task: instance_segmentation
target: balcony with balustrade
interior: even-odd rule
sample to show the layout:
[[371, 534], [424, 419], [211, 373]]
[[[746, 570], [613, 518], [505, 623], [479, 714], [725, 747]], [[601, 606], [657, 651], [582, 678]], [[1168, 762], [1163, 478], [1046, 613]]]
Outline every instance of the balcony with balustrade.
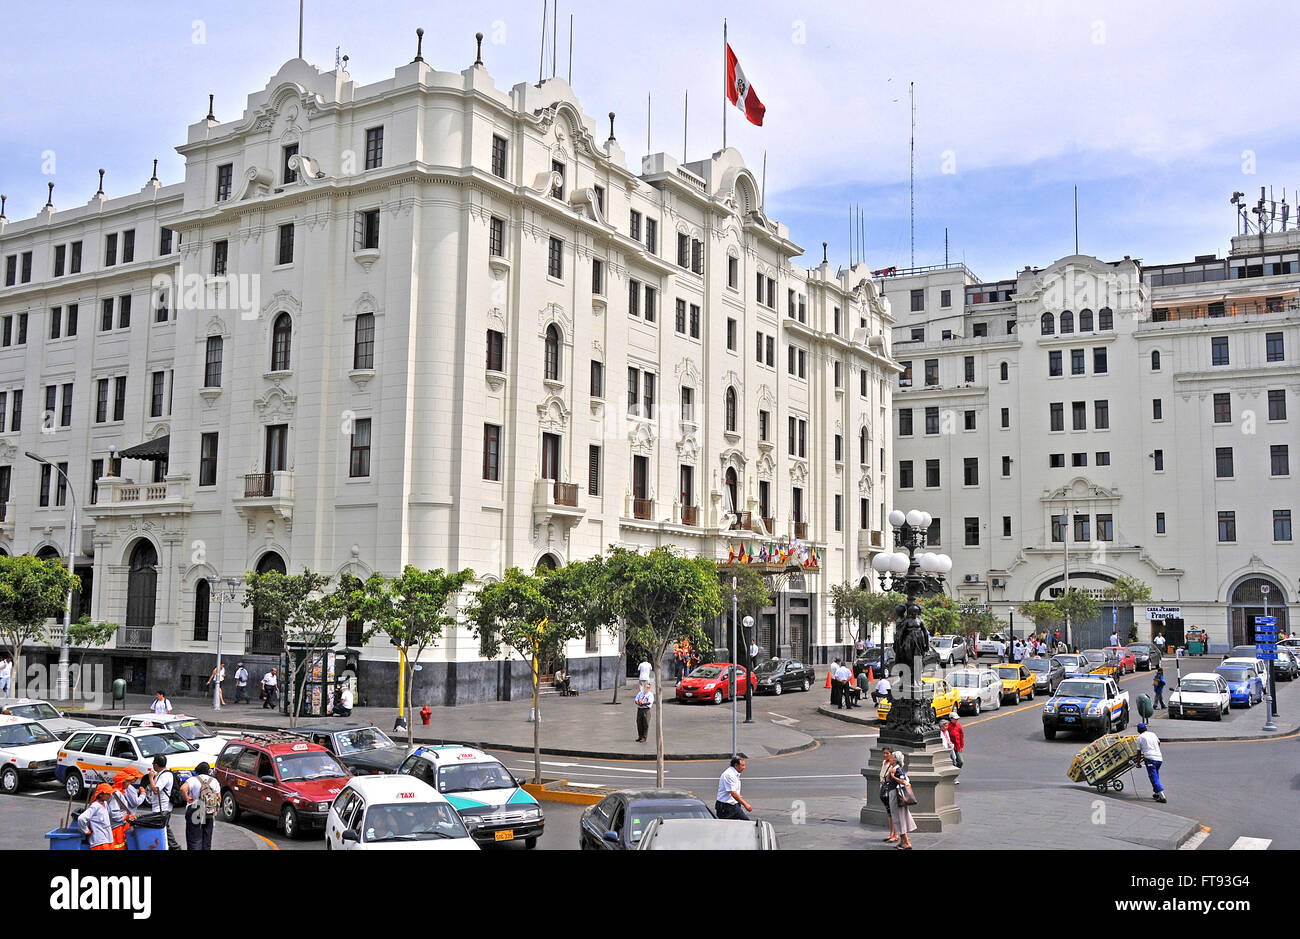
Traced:
[[168, 476], [163, 482], [138, 483], [131, 479], [122, 477], [101, 477], [95, 484], [93, 503], [85, 506], [85, 514], [95, 520], [135, 519], [142, 516], [188, 514], [192, 506], [187, 475]]
[[236, 484], [242, 491], [242, 496], [233, 497], [232, 503], [239, 514], [246, 518], [254, 518], [260, 515], [271, 515], [287, 520], [292, 520], [294, 501], [294, 472], [281, 470], [268, 473], [245, 474]]
[[884, 542], [883, 532], [876, 530], [864, 530], [858, 531], [858, 556], [864, 558], [883, 550]]
[[548, 524], [553, 522], [568, 527], [576, 525], [586, 515], [586, 507], [582, 504], [578, 484], [542, 478], [535, 480], [534, 488], [533, 509], [535, 524]]

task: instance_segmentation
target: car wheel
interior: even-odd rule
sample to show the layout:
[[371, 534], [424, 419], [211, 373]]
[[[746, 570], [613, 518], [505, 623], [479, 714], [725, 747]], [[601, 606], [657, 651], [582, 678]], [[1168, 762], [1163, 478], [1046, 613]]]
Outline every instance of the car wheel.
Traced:
[[724, 701], [724, 696], [722, 690], [715, 691], [712, 701], [716, 705], [720, 704]]
[[1035, 695], [1035, 690], [1031, 687], [1028, 693], [1028, 699], [1032, 701]]
[[12, 766], [7, 766], [0, 774], [0, 790], [7, 794], [13, 794], [18, 792], [20, 787], [20, 778], [17, 769]]
[[220, 808], [222, 820], [226, 822], [234, 822], [239, 818], [241, 811], [231, 790], [228, 789], [223, 792], [221, 799]]
[[1216, 708], [1214, 720], [1218, 721], [1222, 721], [1223, 717], [1223, 710]]
[[536, 849], [538, 840], [537, 835], [529, 838], [525, 839], [524, 843], [527, 850]]
[[773, 694], [778, 696], [783, 693], [783, 687], [780, 680], [773, 685]]
[[291, 806], [285, 806], [281, 812], [280, 821], [280, 826], [286, 838], [293, 839], [297, 837], [299, 832], [299, 821], [297, 811]]
[[1043, 731], [1045, 739], [1050, 740], [1054, 740], [1056, 735], [1056, 729], [1048, 726], [1044, 726]]
[[80, 772], [75, 769], [70, 769], [65, 777], [65, 790], [70, 800], [74, 800], [82, 798], [85, 788], [85, 782]]
[[974, 715], [979, 716], [981, 712], [982, 708], [982, 704], [981, 699], [977, 696], [974, 700]]
[[805, 678], [801, 684], [801, 691], [806, 692], [810, 689], [810, 684], [809, 680]]
[[1122, 731], [1128, 726], [1129, 720], [1128, 710], [1127, 707], [1123, 707], [1121, 711], [1121, 715], [1117, 730]]

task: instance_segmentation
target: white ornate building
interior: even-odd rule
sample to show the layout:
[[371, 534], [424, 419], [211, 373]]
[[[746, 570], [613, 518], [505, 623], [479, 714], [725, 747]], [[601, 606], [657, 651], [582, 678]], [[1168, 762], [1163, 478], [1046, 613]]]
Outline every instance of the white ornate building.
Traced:
[[[398, 573], [402, 566], [472, 568], [481, 577], [594, 555], [610, 544], [675, 547], [724, 561], [738, 548], [797, 538], [818, 569], [788, 578], [780, 607], [763, 615], [759, 643], [803, 655], [844, 639], [827, 613], [827, 587], [862, 576], [891, 506], [889, 418], [896, 368], [889, 356], [891, 315], [865, 268], [797, 267], [802, 250], [763, 210], [758, 184], [733, 148], [691, 165], [653, 153], [632, 173], [610, 123], [590, 119], [562, 79], [500, 91], [482, 65], [448, 73], [417, 59], [369, 86], [293, 59], [230, 120], [203, 119], [187, 129], [184, 181], [131, 194], [0, 223], [0, 253], [7, 275], [0, 293], [0, 496], [6, 504], [0, 544], [6, 552], [67, 552], [69, 504], [55, 474], [21, 456], [28, 449], [68, 469], [86, 533], [76, 539], [77, 567], [90, 584], [78, 606], [95, 617], [123, 624], [108, 661], [136, 687], [198, 690], [214, 659], [218, 616], [206, 578], [267, 569]], [[522, 668], [480, 661], [470, 630], [458, 626], [428, 658], [416, 699], [451, 704], [521, 693]], [[223, 648], [259, 668], [278, 646], [237, 602], [222, 612]], [[612, 680], [613, 642], [604, 640], [570, 649], [570, 671], [588, 688]], [[382, 698], [394, 672], [394, 649], [383, 639], [360, 649], [362, 691]], [[339, 648], [358, 645], [340, 629]]]
[[1281, 629], [1296, 622], [1300, 557], [1292, 527], [1300, 493], [1288, 463], [1300, 445], [1300, 231], [1235, 236], [1227, 258], [1207, 255], [1185, 263], [1145, 265], [1128, 258], [1112, 263], [1075, 255], [1004, 281], [982, 282], [961, 265], [899, 273], [880, 282], [895, 311], [894, 354], [903, 366], [895, 402], [895, 500], [928, 511], [940, 522], [940, 544], [955, 562], [951, 582], [958, 598], [989, 606], [1004, 619], [1023, 601], [1049, 598], [1068, 584], [1101, 593], [1119, 576], [1135, 577], [1152, 587], [1151, 604], [1104, 611], [1076, 637], [1086, 645], [1108, 639], [1113, 623], [1136, 623], [1142, 639], [1203, 627], [1214, 644], [1253, 643], [1255, 616], [1276, 615]]

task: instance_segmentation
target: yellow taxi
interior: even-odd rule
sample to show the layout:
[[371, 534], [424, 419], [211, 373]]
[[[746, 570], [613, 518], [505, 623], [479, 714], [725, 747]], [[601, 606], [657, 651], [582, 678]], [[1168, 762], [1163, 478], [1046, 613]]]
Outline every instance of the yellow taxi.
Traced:
[[[933, 688], [933, 707], [937, 718], [945, 717], [953, 712], [960, 700], [959, 694], [946, 680], [932, 677], [924, 677], [923, 682]], [[881, 699], [878, 704], [878, 717], [880, 721], [884, 722], [891, 708], [891, 702], [887, 699]]]
[[1003, 703], [1018, 703], [1025, 699], [1032, 699], [1034, 695], [1035, 676], [1025, 665], [1013, 663], [1004, 663], [991, 666], [998, 674], [1002, 682], [1001, 696]]

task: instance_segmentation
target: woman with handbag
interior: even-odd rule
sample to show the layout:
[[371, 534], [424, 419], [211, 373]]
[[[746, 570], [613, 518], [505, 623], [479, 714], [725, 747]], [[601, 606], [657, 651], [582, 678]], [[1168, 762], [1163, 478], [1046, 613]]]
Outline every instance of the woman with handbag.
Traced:
[[891, 753], [891, 763], [886, 785], [891, 784], [888, 793], [891, 822], [891, 834], [896, 830], [900, 839], [897, 848], [901, 850], [913, 849], [908, 834], [917, 828], [908, 806], [916, 804], [916, 799], [901, 762], [894, 758]]

